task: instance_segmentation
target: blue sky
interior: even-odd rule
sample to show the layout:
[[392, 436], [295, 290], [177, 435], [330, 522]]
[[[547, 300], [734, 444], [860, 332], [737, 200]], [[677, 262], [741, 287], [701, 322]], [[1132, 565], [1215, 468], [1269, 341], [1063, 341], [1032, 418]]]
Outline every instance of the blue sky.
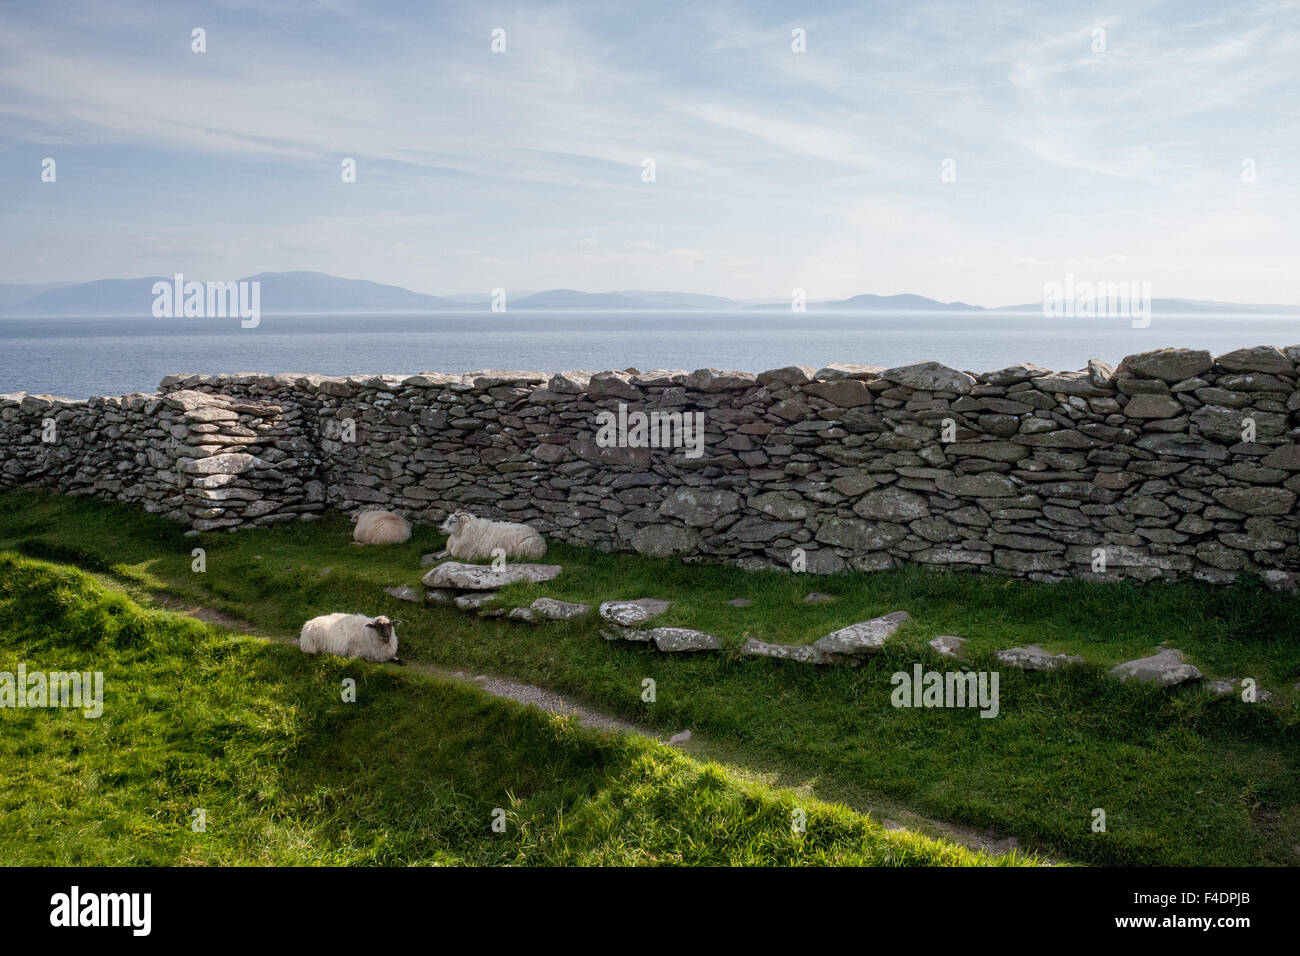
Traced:
[[[1154, 295], [1300, 304], [1300, 3], [1025, 3], [673, 4], [427, 4], [339, 2], [98, 3], [9, 3], [0, 8], [0, 282], [39, 282], [157, 274], [229, 279], [261, 271], [311, 269], [447, 294], [495, 288], [672, 289], [747, 298], [786, 297], [798, 286], [812, 299], [907, 292], [990, 305], [1042, 300], [1043, 283], [1064, 278], [1151, 282]], [[342, 158], [357, 159], [358, 182], [340, 182]], [[193, 28], [206, 29], [207, 53], [190, 52]], [[40, 182], [43, 158], [56, 159], [57, 182]], [[493, 28], [506, 30], [506, 53], [491, 52]], [[806, 53], [791, 51], [793, 29], [806, 31]], [[642, 182], [643, 159], [655, 160], [656, 182]], [[1243, 182], [1243, 160], [1254, 160], [1255, 182]], [[944, 160], [954, 160], [956, 181], [942, 181]]]

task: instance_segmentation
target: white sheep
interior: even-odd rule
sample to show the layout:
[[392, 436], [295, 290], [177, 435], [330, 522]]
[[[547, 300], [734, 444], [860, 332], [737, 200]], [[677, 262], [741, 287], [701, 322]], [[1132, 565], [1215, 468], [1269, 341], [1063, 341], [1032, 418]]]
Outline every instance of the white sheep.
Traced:
[[362, 544], [381, 544], [402, 543], [408, 541], [411, 535], [411, 526], [406, 520], [391, 512], [375, 510], [362, 512], [355, 515], [351, 519], [355, 526], [353, 534], [355, 542]]
[[542, 558], [546, 551], [545, 541], [535, 529], [525, 524], [493, 521], [476, 517], [466, 511], [458, 511], [447, 517], [440, 530], [448, 535], [446, 550], [451, 557], [462, 559], [485, 559], [495, 557], [494, 550], [501, 549], [507, 558]]
[[396, 656], [398, 643], [394, 628], [403, 622], [382, 615], [373, 618], [360, 614], [334, 613], [316, 617], [306, 622], [301, 631], [299, 645], [302, 651], [310, 654], [323, 653], [378, 662], [394, 661], [401, 663]]

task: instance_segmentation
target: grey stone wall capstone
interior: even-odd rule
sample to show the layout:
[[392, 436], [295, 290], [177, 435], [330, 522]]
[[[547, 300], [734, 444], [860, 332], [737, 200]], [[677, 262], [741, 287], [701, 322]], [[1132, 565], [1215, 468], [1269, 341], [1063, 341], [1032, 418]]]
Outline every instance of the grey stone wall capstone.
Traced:
[[[712, 370], [543, 373], [505, 370], [407, 376], [171, 375], [156, 394], [76, 401], [20, 394], [0, 396], [0, 487], [38, 486], [132, 502], [208, 531], [384, 506], [418, 521], [438, 521], [451, 510], [532, 523], [550, 537], [601, 548], [786, 569], [798, 548], [812, 573], [884, 569], [903, 561], [1052, 580], [1068, 577], [1230, 581], [1241, 571], [1300, 570], [1300, 432], [1297, 348], [1260, 346], [1213, 357], [1201, 350], [1167, 349], [1127, 357], [1114, 369], [1094, 359], [1084, 371], [1059, 373], [1026, 364], [976, 375], [929, 362], [892, 369], [867, 366], [788, 367], [758, 374]], [[598, 412], [701, 412], [707, 429], [703, 455], [689, 458], [686, 449], [603, 447], [596, 442]], [[41, 441], [46, 418], [57, 425], [57, 440]]]

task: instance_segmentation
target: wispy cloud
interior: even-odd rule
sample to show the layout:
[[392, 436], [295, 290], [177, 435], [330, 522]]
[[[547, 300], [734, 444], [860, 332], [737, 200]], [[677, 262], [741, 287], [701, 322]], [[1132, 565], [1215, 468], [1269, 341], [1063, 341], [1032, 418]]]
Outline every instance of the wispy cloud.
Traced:
[[[482, 287], [672, 288], [746, 297], [785, 296], [794, 285], [828, 296], [906, 291], [991, 304], [1030, 300], [1063, 268], [1173, 282], [1187, 297], [1300, 301], [1295, 224], [1300, 209], [1300, 123], [1292, 109], [1300, 78], [1300, 4], [1282, 1], [1187, 10], [1165, 2], [1094, 14], [1056, 5], [931, 3], [800, 8], [670, 2], [654, 8], [388, 3], [380, 10], [353, 0], [170, 3], [106, 2], [0, 10], [0, 182], [5, 189], [2, 281], [42, 281], [189, 271], [215, 275], [310, 267], [437, 292]], [[345, 156], [358, 161], [358, 182], [344, 185], [338, 171]], [[58, 183], [40, 182], [40, 161], [58, 159]], [[208, 53], [191, 53], [190, 30], [207, 29]], [[492, 53], [491, 30], [506, 30], [507, 52]], [[793, 29], [804, 30], [806, 53], [791, 49]], [[645, 158], [656, 162], [654, 182], [642, 178]]]

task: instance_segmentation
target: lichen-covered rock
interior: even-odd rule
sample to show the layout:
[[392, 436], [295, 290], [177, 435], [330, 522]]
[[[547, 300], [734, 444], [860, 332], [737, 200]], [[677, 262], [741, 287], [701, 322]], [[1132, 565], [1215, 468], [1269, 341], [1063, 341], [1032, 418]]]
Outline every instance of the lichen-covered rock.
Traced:
[[672, 605], [671, 601], [652, 598], [641, 598], [632, 600], [606, 601], [599, 606], [599, 616], [607, 622], [625, 627], [635, 627], [667, 611]]
[[813, 642], [812, 647], [834, 659], [864, 657], [878, 652], [882, 649], [887, 638], [893, 634], [901, 624], [910, 619], [906, 611], [898, 611], [866, 621], [853, 624], [830, 633]]
[[537, 618], [549, 620], [569, 620], [584, 617], [590, 613], [590, 606], [582, 603], [572, 603], [550, 598], [542, 597], [533, 601], [529, 608]]
[[497, 569], [491, 565], [480, 565], [449, 561], [436, 566], [424, 575], [421, 582], [428, 588], [446, 588], [459, 590], [490, 591], [523, 581], [540, 583], [554, 579], [563, 570], [561, 566], [523, 563], [505, 565]]
[[741, 654], [751, 656], [765, 656], [798, 661], [803, 663], [828, 664], [832, 661], [831, 655], [810, 645], [794, 645], [767, 643], [750, 638], [741, 646]]
[[722, 649], [723, 643], [720, 638], [693, 629], [674, 627], [655, 627], [647, 630], [647, 635], [655, 644], [659, 651], [668, 653], [714, 651]]

